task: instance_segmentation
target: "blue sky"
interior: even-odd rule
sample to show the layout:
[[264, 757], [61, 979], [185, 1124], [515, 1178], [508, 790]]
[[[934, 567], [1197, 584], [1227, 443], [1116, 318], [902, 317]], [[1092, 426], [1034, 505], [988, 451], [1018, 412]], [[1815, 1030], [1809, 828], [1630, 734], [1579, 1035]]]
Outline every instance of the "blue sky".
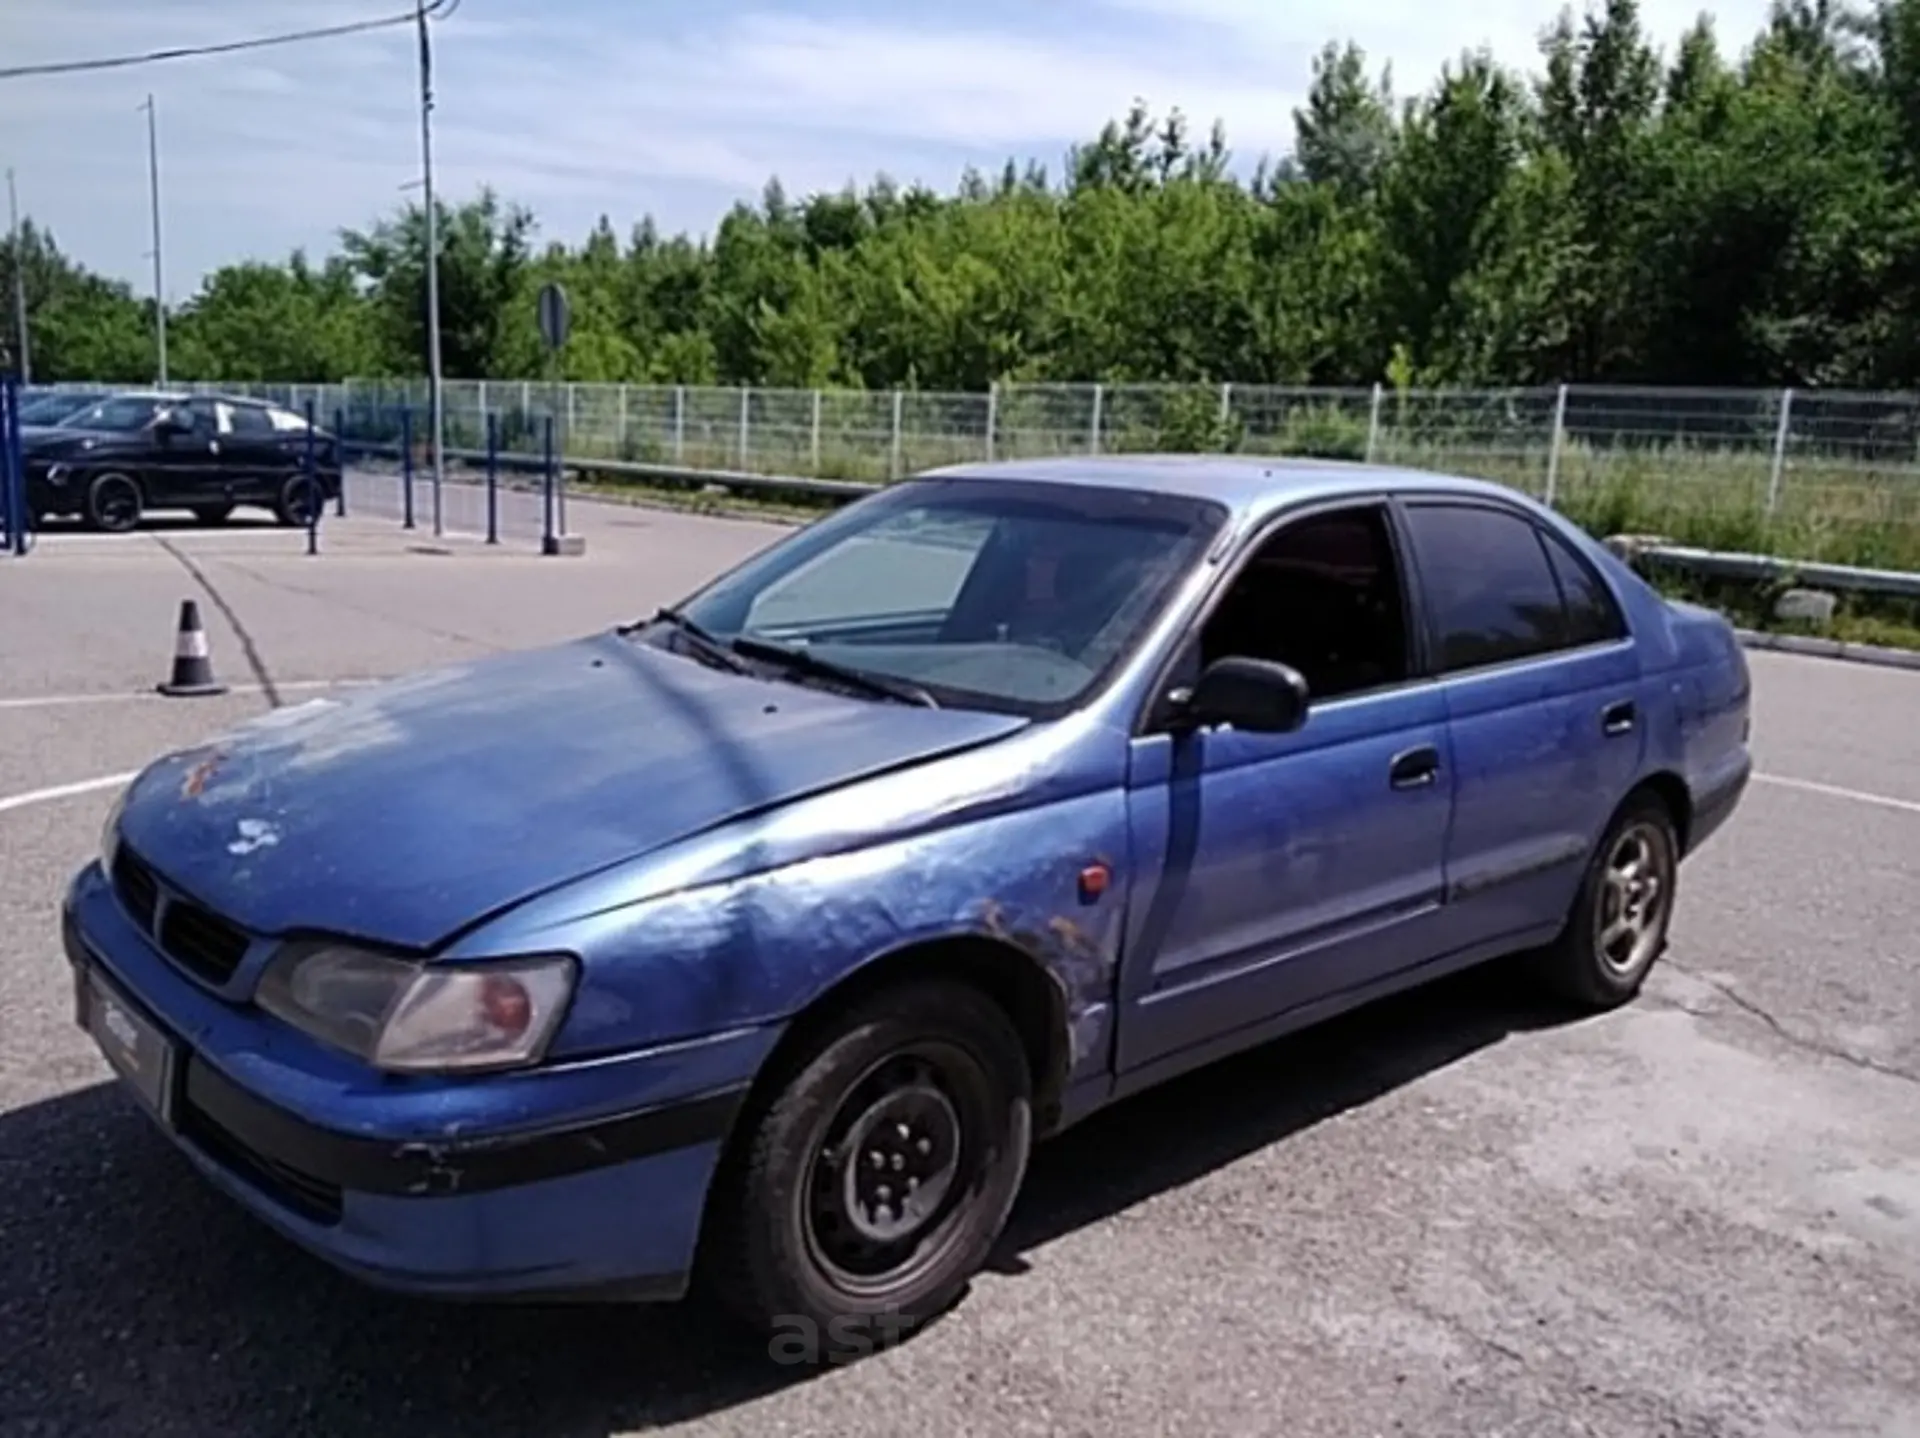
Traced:
[[[1218, 117], [1241, 164], [1286, 151], [1313, 55], [1327, 39], [1353, 39], [1392, 68], [1399, 94], [1420, 90], [1461, 50], [1486, 46], [1501, 60], [1534, 69], [1538, 34], [1555, 16], [1555, 0], [1370, 0], [982, 0], [962, 8], [851, 0], [468, 0], [436, 29], [435, 180], [449, 199], [473, 194], [483, 182], [536, 210], [543, 238], [578, 238], [603, 211], [621, 232], [649, 212], [665, 230], [707, 233], [734, 198], [755, 196], [776, 172], [792, 193], [870, 180], [879, 171], [949, 189], [969, 161], [993, 171], [1011, 155], [1049, 163], [1141, 96], [1159, 112], [1179, 106], [1201, 134]], [[191, 294], [206, 269], [240, 259], [329, 250], [341, 225], [360, 225], [403, 201], [420, 163], [412, 31], [402, 29], [294, 47], [73, 76], [0, 82], [0, 165], [16, 169], [22, 209], [50, 226], [64, 249], [106, 273], [150, 285], [145, 116], [138, 109], [150, 89], [158, 104], [167, 291], [175, 303]], [[409, 0], [0, 0], [0, 53], [11, 65], [221, 40], [392, 13]], [[1763, 21], [1767, 0], [1723, 0], [1713, 11], [1726, 50], [1744, 48]], [[1697, 0], [1643, 0], [1644, 23], [1667, 50], [1702, 8]]]

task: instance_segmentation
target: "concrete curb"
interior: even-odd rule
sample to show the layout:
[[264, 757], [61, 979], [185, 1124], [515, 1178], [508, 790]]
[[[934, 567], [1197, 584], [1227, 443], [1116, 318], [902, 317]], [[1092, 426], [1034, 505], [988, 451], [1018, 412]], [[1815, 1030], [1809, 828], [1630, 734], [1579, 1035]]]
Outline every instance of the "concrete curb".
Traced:
[[1736, 633], [1743, 644], [1749, 648], [1818, 657], [1835, 658], [1878, 666], [1920, 672], [1920, 652], [1812, 636], [1790, 635], [1736, 628]]

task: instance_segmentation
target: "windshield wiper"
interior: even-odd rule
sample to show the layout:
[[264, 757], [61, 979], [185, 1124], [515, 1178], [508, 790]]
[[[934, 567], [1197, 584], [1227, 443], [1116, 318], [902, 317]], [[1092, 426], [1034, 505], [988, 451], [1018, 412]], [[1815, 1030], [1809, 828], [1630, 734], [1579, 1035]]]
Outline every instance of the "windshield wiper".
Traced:
[[734, 673], [748, 673], [750, 669], [726, 644], [676, 609], [664, 607], [657, 611], [649, 622], [671, 625], [696, 652], [711, 663]]
[[808, 651], [748, 637], [737, 637], [730, 646], [736, 653], [778, 665], [794, 673], [802, 673], [852, 686], [879, 697], [923, 707], [936, 708], [940, 707], [933, 695], [920, 686], [876, 675], [822, 658]]

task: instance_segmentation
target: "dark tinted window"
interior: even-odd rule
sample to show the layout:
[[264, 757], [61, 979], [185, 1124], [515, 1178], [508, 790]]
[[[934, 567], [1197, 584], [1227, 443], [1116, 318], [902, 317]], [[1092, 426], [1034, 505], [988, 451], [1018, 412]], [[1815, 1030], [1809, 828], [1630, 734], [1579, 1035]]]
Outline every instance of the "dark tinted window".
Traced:
[[1409, 665], [1397, 561], [1381, 509], [1371, 506], [1313, 516], [1287, 525], [1255, 553], [1206, 623], [1201, 635], [1199, 666], [1232, 655], [1287, 663], [1306, 678], [1311, 699], [1326, 700], [1385, 687], [1406, 680]]
[[1557, 537], [1543, 530], [1542, 535], [1554, 573], [1560, 585], [1566, 607], [1569, 644], [1576, 645], [1599, 643], [1623, 637], [1625, 633], [1624, 623], [1614, 599], [1588, 565]]
[[1559, 648], [1567, 642], [1567, 626], [1558, 585], [1534, 525], [1519, 517], [1485, 507], [1418, 505], [1407, 510], [1441, 669], [1453, 671], [1515, 660]]
[[148, 398], [117, 397], [92, 405], [69, 416], [61, 422], [63, 427], [118, 432], [137, 431], [152, 421], [159, 407], [159, 401]]
[[268, 436], [274, 433], [273, 424], [266, 410], [256, 406], [234, 405], [230, 409], [232, 427], [235, 434], [250, 436]]

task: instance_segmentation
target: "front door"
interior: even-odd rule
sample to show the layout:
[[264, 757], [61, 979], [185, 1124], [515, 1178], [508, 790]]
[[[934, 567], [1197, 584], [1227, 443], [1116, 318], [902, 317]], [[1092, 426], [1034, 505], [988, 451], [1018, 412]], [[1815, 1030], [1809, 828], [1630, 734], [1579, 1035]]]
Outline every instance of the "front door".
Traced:
[[1132, 744], [1129, 819], [1136, 887], [1129, 906], [1117, 1062], [1121, 1074], [1212, 1042], [1229, 1046], [1235, 1032], [1384, 978], [1433, 956], [1454, 787], [1444, 702], [1435, 685], [1415, 677], [1402, 570], [1383, 503], [1340, 506], [1291, 520], [1259, 542], [1206, 615], [1167, 684], [1189, 684], [1205, 664], [1230, 653], [1279, 660], [1306, 676], [1312, 703], [1305, 724], [1293, 733], [1266, 736], [1223, 728], [1176, 735], [1149, 722]]

